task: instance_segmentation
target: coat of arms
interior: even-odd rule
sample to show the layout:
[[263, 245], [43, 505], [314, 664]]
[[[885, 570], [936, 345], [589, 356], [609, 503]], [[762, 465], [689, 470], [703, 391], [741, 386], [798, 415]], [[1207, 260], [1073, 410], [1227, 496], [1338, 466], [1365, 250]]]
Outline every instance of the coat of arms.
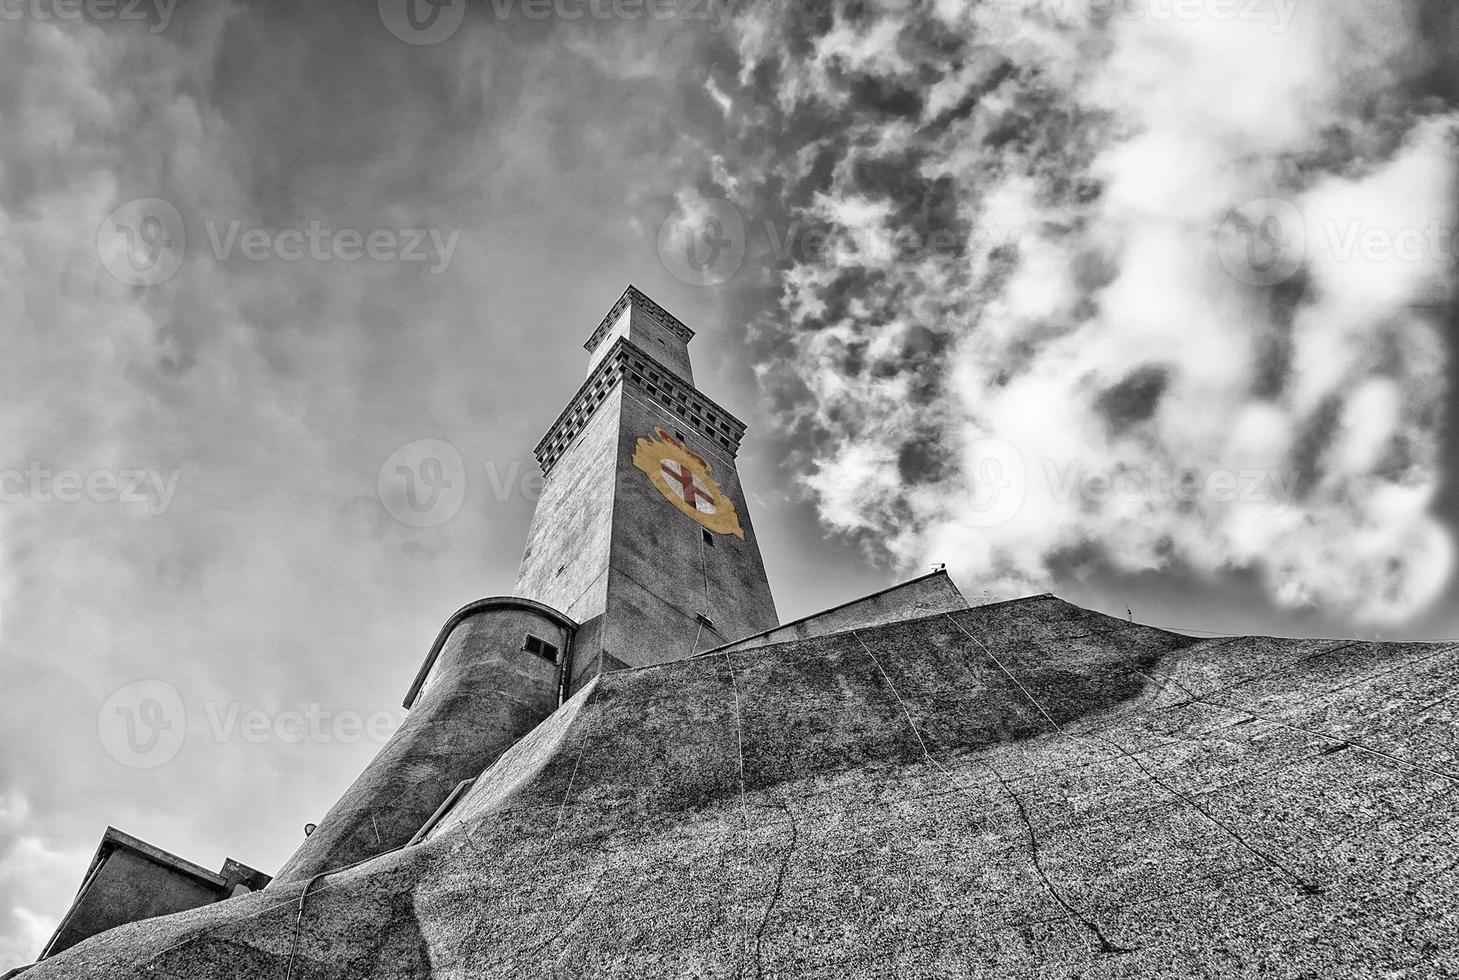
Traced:
[[723, 535], [733, 535], [744, 541], [745, 536], [733, 503], [709, 474], [711, 466], [707, 460], [691, 451], [661, 427], [655, 427], [652, 439], [638, 438], [633, 459], [634, 466], [644, 472], [660, 493], [681, 511], [712, 532]]

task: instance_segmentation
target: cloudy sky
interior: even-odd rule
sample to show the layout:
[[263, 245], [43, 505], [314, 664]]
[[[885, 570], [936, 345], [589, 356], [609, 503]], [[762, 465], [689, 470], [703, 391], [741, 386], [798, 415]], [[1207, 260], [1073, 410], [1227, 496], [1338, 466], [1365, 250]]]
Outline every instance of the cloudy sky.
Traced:
[[[781, 4], [728, 0], [499, 0], [409, 9], [401, 2], [205, 4], [6, 0], [0, 4], [0, 493], [0, 661], [9, 698], [0, 735], [0, 968], [29, 960], [54, 927], [107, 823], [214, 868], [226, 854], [272, 872], [374, 752], [437, 628], [463, 602], [510, 591], [533, 503], [531, 448], [582, 379], [585, 336], [632, 281], [700, 331], [692, 348], [701, 387], [752, 427], [740, 467], [783, 618], [804, 615], [946, 562], [973, 600], [1049, 591], [1117, 615], [1207, 631], [1455, 637], [1451, 378], [1457, 132], [1455, 16], [1446, 0], [1017, 0]], [[419, 463], [421, 439], [448, 442], [462, 461], [442, 504], [424, 523], [401, 510], [395, 465]], [[117, 742], [115, 710], [173, 694], [164, 763]], [[299, 737], [288, 712], [320, 719]]]

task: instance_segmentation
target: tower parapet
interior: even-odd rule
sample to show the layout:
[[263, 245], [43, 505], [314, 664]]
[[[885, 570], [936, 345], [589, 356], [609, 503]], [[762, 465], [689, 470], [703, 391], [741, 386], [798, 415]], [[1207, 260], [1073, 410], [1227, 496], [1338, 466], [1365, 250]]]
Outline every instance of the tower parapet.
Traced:
[[557, 461], [574, 442], [596, 410], [615, 385], [627, 385], [643, 398], [657, 401], [682, 422], [684, 430], [692, 430], [708, 444], [717, 446], [732, 459], [736, 457], [746, 429], [745, 424], [627, 337], [621, 337], [612, 343], [582, 386], [535, 448], [534, 453], [545, 476], [549, 476]]
[[583, 346], [590, 354], [589, 375], [593, 372], [618, 339], [627, 339], [641, 349], [654, 351], [656, 359], [692, 387], [694, 382], [687, 346], [695, 335], [694, 331], [634, 286], [629, 285]]

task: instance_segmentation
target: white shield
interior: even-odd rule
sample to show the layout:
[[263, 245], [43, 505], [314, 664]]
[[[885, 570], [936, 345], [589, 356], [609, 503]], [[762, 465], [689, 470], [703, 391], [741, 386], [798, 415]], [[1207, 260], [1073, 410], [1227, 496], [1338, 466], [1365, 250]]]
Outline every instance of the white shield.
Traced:
[[661, 464], [668, 487], [681, 499], [695, 507], [700, 513], [709, 514], [716, 513], [713, 493], [705, 482], [690, 468], [675, 460], [664, 460]]

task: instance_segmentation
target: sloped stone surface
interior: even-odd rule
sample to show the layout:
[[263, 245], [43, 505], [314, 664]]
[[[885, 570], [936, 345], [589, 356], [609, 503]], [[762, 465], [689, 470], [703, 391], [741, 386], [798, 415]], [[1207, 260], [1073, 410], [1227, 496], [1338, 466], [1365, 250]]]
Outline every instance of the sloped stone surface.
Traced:
[[279, 889], [105, 933], [37, 967], [26, 979], [82, 978], [755, 977], [1440, 977], [1456, 971], [1454, 674], [1459, 647], [1238, 638], [1200, 642], [1102, 617], [1045, 596], [860, 631], [607, 675], [501, 760], [425, 842], [311, 883]]

